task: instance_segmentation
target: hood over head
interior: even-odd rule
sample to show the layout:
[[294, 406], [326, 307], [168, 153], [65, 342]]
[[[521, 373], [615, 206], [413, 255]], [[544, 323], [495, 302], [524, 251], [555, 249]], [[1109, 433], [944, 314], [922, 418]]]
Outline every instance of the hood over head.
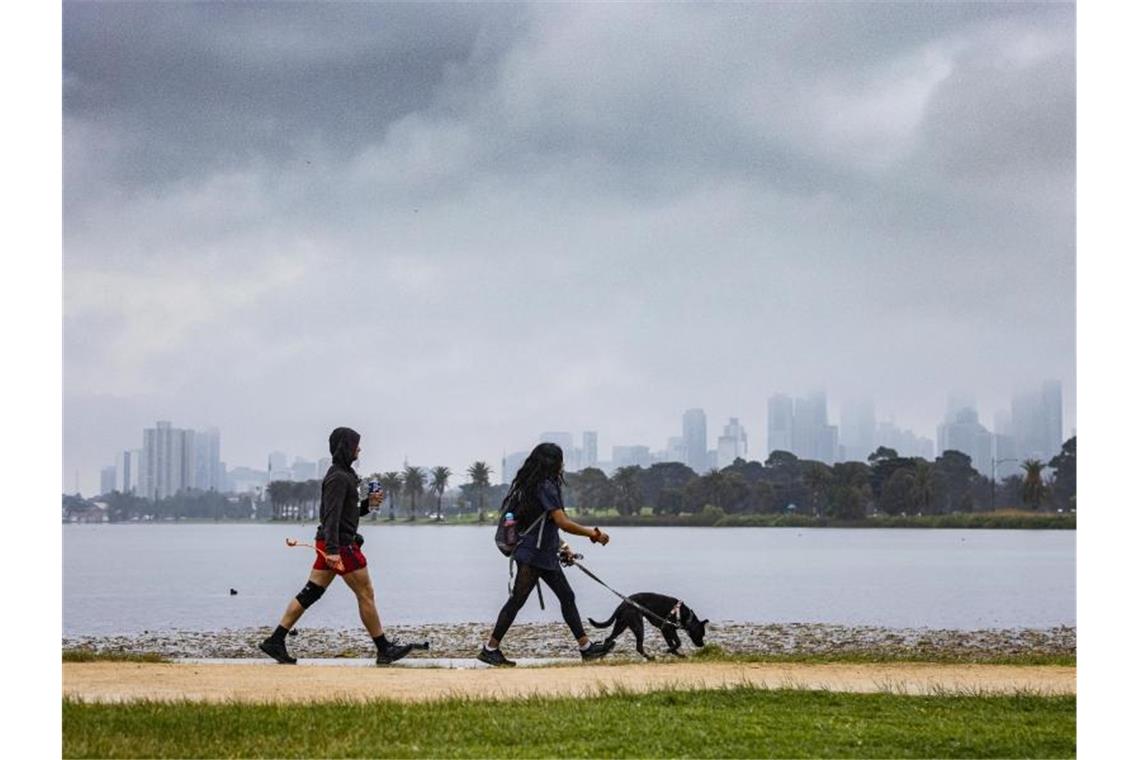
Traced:
[[356, 457], [356, 450], [360, 440], [360, 434], [348, 427], [336, 427], [329, 436], [329, 447], [334, 463], [349, 469]]

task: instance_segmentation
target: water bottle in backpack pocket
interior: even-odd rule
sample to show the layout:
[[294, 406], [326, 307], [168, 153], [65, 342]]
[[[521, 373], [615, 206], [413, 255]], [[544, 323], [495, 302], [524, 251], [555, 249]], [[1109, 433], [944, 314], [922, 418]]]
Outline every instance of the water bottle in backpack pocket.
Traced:
[[509, 511], [501, 515], [495, 534], [495, 542], [501, 553], [505, 556], [510, 557], [517, 546], [519, 537], [518, 534], [517, 521], [513, 512]]

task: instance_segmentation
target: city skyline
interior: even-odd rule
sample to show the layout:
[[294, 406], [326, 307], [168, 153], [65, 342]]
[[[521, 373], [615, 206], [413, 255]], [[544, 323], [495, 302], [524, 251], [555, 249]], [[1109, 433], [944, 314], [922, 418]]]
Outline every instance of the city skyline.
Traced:
[[[762, 463], [773, 450], [786, 450], [804, 459], [817, 459], [829, 464], [839, 461], [864, 461], [877, 446], [895, 449], [901, 456], [919, 456], [931, 461], [945, 449], [955, 449], [970, 456], [978, 473], [988, 476], [992, 469], [1000, 478], [1016, 473], [1023, 458], [1049, 459], [1076, 430], [1065, 433], [1058, 423], [1063, 417], [1063, 391], [1060, 382], [1046, 379], [1037, 389], [1025, 389], [1012, 395], [1005, 406], [993, 410], [994, 426], [984, 426], [973, 394], [960, 391], [947, 393], [944, 413], [932, 439], [896, 425], [893, 418], [878, 419], [874, 399], [864, 397], [835, 402], [819, 389], [796, 397], [780, 392], [768, 398], [768, 413], [753, 431], [750, 450], [748, 426], [732, 415], [717, 433], [702, 408], [693, 407], [682, 413], [675, 435], [667, 435], [660, 447], [647, 442], [610, 443], [610, 459], [599, 459], [599, 430], [540, 432], [525, 449], [509, 451], [505, 447], [497, 459], [483, 460], [492, 467], [492, 482], [509, 481], [531, 448], [539, 442], [555, 442], [563, 448], [567, 472], [598, 466], [609, 472], [626, 465], [649, 466], [655, 462], [681, 461], [699, 473], [729, 465], [737, 456]], [[228, 468], [247, 484], [265, 481], [276, 471], [289, 481], [321, 478], [330, 461], [327, 455], [311, 458], [273, 448], [264, 456], [265, 470], [248, 461]], [[219, 429], [211, 426], [206, 432], [174, 428], [173, 433], [187, 436], [196, 448], [184, 468], [196, 469], [193, 483], [226, 483], [226, 463], [220, 461]], [[143, 431], [143, 450], [123, 450], [111, 466], [101, 466], [97, 476], [102, 490], [109, 481], [122, 492], [125, 467], [134, 472], [136, 481], [147, 479], [145, 463], [149, 437], [159, 436], [172, 423], [163, 420]], [[404, 461], [369, 467], [363, 461], [357, 465], [362, 474], [402, 469], [403, 465], [434, 466], [440, 462]], [[472, 460], [460, 463], [445, 463], [461, 483]], [[688, 440], [700, 441], [703, 433], [702, 457], [690, 457]], [[168, 489], [150, 487], [153, 491], [169, 495]], [[222, 475], [213, 474], [220, 463]]]
[[1064, 431], [1075, 427], [1075, 8], [1065, 4], [433, 5], [201, 4], [79, 3], [63, 3], [63, 487], [94, 491], [114, 451], [137, 448], [133, 433], [163, 418], [225, 430], [226, 461], [260, 463], [266, 445], [315, 457], [332, 426], [348, 424], [364, 434], [364, 462], [497, 460], [543, 431], [599, 430], [602, 458], [613, 444], [662, 446], [677, 435], [674, 410], [702, 407], [711, 433], [736, 416], [749, 434], [749, 452], [764, 450], [766, 399], [779, 391], [824, 386], [833, 400], [868, 395], [891, 401], [878, 415], [929, 437], [942, 419], [942, 389], [973, 387], [985, 425], [1012, 394], [1049, 376], [1063, 382]]

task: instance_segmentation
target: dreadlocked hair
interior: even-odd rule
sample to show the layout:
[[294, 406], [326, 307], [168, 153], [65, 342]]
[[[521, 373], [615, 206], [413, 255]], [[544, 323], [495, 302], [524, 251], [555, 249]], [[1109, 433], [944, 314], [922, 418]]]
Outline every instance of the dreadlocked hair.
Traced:
[[523, 530], [541, 514], [542, 508], [538, 500], [538, 492], [542, 483], [549, 480], [554, 482], [560, 493], [565, 481], [562, 470], [563, 460], [563, 450], [554, 443], [544, 442], [535, 447], [526, 459], [513, 480], [507, 494], [502, 503], [502, 510], [506, 512], [510, 503]]

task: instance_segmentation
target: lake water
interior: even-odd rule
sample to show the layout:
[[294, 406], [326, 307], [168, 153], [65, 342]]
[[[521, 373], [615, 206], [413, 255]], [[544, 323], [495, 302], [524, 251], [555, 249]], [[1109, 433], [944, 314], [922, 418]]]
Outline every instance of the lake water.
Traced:
[[[702, 616], [717, 621], [800, 623], [972, 629], [1075, 625], [1075, 531], [713, 528], [614, 528], [610, 545], [603, 548], [573, 536], [571, 540], [590, 570], [621, 592], [654, 591], [680, 597]], [[311, 542], [314, 525], [64, 525], [63, 635], [125, 634], [174, 629], [207, 631], [276, 624], [288, 600], [303, 586], [313, 559], [312, 550], [284, 546], [287, 536]], [[506, 596], [507, 564], [492, 544], [493, 527], [363, 524], [364, 546], [385, 624], [492, 622]], [[339, 580], [305, 616], [304, 625], [349, 628], [359, 626], [354, 596]], [[567, 571], [584, 617], [606, 618], [620, 600], [573, 567]], [[517, 619], [522, 622], [560, 620], [556, 598], [547, 590], [545, 612], [533, 596]]]

